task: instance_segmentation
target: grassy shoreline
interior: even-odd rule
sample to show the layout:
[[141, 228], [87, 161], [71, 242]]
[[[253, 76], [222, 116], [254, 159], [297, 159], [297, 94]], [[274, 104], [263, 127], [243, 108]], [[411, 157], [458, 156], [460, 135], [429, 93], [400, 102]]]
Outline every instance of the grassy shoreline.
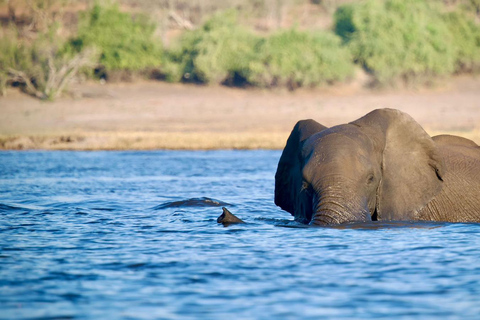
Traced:
[[0, 135], [0, 150], [117, 150], [208, 150], [231, 149], [249, 150], [256, 149], [267, 149], [274, 150], [283, 148], [289, 133], [279, 133], [249, 132], [244, 133], [206, 132], [88, 132], [84, 133], [44, 134], [12, 135]]
[[[68, 150], [75, 151], [128, 150], [136, 151], [147, 150], [254, 150], [260, 149], [271, 150], [282, 150], [290, 132], [245, 132], [239, 133], [209, 132], [90, 132], [83, 133], [45, 134], [31, 135], [0, 135], [0, 150]], [[442, 132], [434, 130], [425, 130], [432, 136], [442, 134], [458, 135], [472, 140], [480, 145], [480, 130], [465, 132], [454, 131]]]

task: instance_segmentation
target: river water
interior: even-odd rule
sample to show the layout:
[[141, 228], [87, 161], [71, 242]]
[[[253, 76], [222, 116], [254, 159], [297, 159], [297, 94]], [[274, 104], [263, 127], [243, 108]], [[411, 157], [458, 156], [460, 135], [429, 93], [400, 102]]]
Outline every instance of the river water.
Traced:
[[[0, 152], [0, 319], [480, 319], [480, 224], [416, 223], [377, 223], [350, 225], [334, 228], [304, 228], [293, 222], [291, 216], [273, 205], [274, 176], [280, 151], [137, 152]], [[215, 221], [222, 212], [221, 206], [225, 206], [247, 223], [225, 227]]]

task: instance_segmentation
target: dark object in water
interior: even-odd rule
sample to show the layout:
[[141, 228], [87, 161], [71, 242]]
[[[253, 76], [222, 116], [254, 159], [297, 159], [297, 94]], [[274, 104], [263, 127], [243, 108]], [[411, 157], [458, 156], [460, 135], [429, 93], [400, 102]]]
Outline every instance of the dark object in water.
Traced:
[[223, 212], [217, 219], [217, 223], [221, 223], [225, 226], [227, 226], [231, 224], [242, 223], [246, 223], [240, 219], [233, 214], [227, 209], [224, 207], [222, 207]]
[[229, 205], [231, 204], [219, 200], [213, 199], [206, 197], [202, 197], [200, 198], [194, 198], [183, 200], [163, 203], [153, 208], [155, 210], [170, 208], [193, 207], [213, 207]]

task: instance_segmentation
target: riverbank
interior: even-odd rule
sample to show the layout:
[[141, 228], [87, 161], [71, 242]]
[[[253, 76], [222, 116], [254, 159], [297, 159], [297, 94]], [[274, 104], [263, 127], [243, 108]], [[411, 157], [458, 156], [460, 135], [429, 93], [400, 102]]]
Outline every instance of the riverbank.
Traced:
[[122, 150], [185, 149], [189, 150], [220, 149], [282, 149], [293, 125], [300, 119], [312, 118], [329, 127], [354, 120], [377, 108], [396, 108], [408, 113], [431, 134], [447, 133], [461, 135], [480, 143], [480, 78], [460, 77], [431, 89], [372, 90], [363, 88], [359, 83], [314, 90], [303, 89], [292, 92], [285, 90], [238, 89], [219, 86], [209, 87], [158, 82], [144, 82], [113, 84], [88, 83], [74, 86], [72, 94], [51, 102], [42, 102], [10, 88], [6, 97], [0, 98], [0, 149], [90, 150]]

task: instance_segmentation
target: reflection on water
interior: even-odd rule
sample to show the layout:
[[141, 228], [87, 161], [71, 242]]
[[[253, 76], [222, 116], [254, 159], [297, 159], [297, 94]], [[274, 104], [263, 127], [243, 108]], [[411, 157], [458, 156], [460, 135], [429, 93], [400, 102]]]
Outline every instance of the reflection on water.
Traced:
[[[476, 319], [480, 313], [480, 224], [378, 222], [349, 224], [325, 228], [302, 226], [273, 204], [274, 174], [280, 151], [214, 151], [210, 152], [1, 152], [0, 158], [0, 319], [367, 319]], [[225, 206], [247, 223], [224, 226], [215, 222], [222, 211], [221, 206]]]

